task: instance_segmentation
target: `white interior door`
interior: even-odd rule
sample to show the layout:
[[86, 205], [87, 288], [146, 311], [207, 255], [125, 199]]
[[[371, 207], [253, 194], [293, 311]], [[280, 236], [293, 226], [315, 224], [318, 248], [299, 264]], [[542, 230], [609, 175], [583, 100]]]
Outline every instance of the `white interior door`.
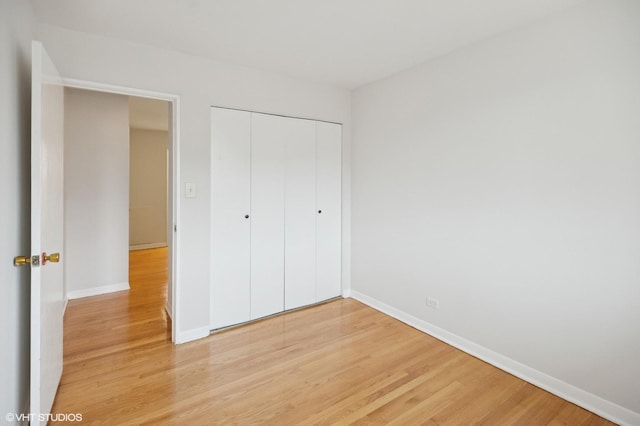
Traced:
[[250, 217], [251, 169], [251, 116], [249, 112], [212, 107], [211, 115], [212, 163], [211, 201], [212, 281], [210, 322], [212, 330], [250, 320], [250, 242], [251, 221]]
[[[56, 252], [63, 261], [63, 254], [58, 254], [63, 248], [63, 195], [64, 91], [59, 73], [40, 43], [33, 41], [32, 46], [32, 117], [31, 176], [31, 329], [30, 413], [49, 413], [61, 378], [63, 357], [63, 264], [56, 262]], [[40, 420], [35, 416], [30, 424], [41, 424]]]
[[316, 285], [317, 301], [322, 301], [341, 295], [341, 174], [342, 160], [341, 151], [342, 125], [332, 123], [318, 122], [317, 127], [317, 232]]
[[285, 310], [292, 309], [315, 303], [316, 299], [316, 181], [316, 121], [288, 118], [282, 120], [285, 145]]
[[284, 147], [283, 128], [286, 118], [264, 114], [252, 113], [251, 118], [251, 246], [251, 320], [284, 311], [284, 157]]

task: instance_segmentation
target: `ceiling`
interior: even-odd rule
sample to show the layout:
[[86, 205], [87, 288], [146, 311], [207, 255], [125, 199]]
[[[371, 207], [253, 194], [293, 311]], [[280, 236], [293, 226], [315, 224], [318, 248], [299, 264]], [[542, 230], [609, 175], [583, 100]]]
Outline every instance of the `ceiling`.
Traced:
[[133, 41], [235, 64], [273, 71], [304, 80], [318, 82], [351, 89], [390, 75], [472, 43], [512, 29], [578, 3], [585, 0], [54, 0], [32, 0], [40, 22], [84, 32]]

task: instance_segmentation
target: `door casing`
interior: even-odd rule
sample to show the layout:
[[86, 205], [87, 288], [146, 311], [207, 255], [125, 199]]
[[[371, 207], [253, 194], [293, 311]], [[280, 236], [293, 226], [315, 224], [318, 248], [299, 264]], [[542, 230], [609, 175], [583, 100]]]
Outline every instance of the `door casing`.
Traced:
[[83, 80], [62, 78], [64, 87], [74, 88], [130, 96], [150, 98], [169, 102], [171, 107], [171, 116], [169, 133], [171, 138], [169, 145], [170, 165], [170, 171], [169, 176], [171, 180], [169, 191], [169, 197], [171, 204], [169, 212], [170, 217], [168, 221], [173, 229], [168, 238], [170, 256], [169, 261], [171, 288], [171, 302], [167, 309], [172, 321], [171, 328], [172, 342], [176, 344], [191, 340], [180, 335], [180, 322], [181, 318], [179, 305], [180, 295], [179, 278], [180, 274], [179, 249], [180, 234], [177, 228], [180, 216], [180, 200], [179, 193], [180, 171], [180, 99], [178, 95], [107, 84]]

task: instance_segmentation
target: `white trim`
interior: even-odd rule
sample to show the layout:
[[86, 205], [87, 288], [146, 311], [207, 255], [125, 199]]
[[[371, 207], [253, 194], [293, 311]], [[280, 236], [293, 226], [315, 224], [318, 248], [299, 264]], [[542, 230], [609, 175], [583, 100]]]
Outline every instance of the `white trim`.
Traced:
[[172, 154], [173, 177], [172, 182], [172, 218], [174, 229], [170, 237], [172, 257], [172, 272], [171, 283], [172, 287], [171, 314], [172, 322], [171, 326], [172, 332], [172, 342], [177, 343], [178, 339], [178, 331], [181, 318], [179, 307], [179, 292], [178, 277], [180, 277], [180, 269], [181, 265], [178, 254], [180, 246], [180, 232], [176, 229], [180, 221], [181, 204], [180, 191], [181, 174], [180, 163], [180, 130], [181, 126], [180, 115], [180, 107], [181, 101], [179, 95], [172, 100], [172, 116], [173, 122], [171, 123], [173, 147]]
[[129, 283], [127, 282], [115, 284], [79, 290], [72, 291], [67, 294], [67, 299], [70, 300], [99, 295], [122, 291], [125, 291], [130, 289]]
[[165, 311], [171, 320], [172, 321], [173, 321], [172, 314], [172, 310], [169, 304], [167, 303], [165, 306]]
[[208, 326], [206, 327], [202, 327], [185, 331], [178, 332], [176, 333], [177, 337], [175, 341], [176, 344], [181, 344], [210, 336], [210, 331]]
[[530, 367], [436, 326], [364, 294], [352, 290], [350, 297], [405, 323], [448, 344], [532, 384], [620, 425], [640, 425], [640, 414], [627, 409]]
[[142, 244], [130, 245], [129, 248], [130, 251], [143, 250], [147, 249], [162, 248], [167, 247], [167, 243], [165, 242], [162, 242], [158, 243], [150, 243]]
[[[179, 184], [181, 176], [180, 169], [180, 107], [181, 103], [179, 95], [165, 93], [82, 80], [69, 78], [62, 78], [64, 86], [69, 87], [132, 96], [138, 96], [171, 102], [173, 119], [172, 128], [172, 140], [173, 174], [172, 178], [173, 222], [174, 227], [180, 223], [181, 204], [179, 194]], [[180, 274], [179, 250], [180, 246], [179, 231], [173, 232], [170, 239], [172, 251], [172, 275], [171, 279], [172, 293], [172, 341], [177, 344], [178, 338], [178, 331], [181, 318], [179, 307], [180, 288], [178, 281]]]
[[179, 97], [176, 95], [135, 88], [102, 83], [69, 78], [63, 78], [63, 85], [66, 87], [84, 89], [108, 93], [149, 98], [168, 101], [173, 101]]

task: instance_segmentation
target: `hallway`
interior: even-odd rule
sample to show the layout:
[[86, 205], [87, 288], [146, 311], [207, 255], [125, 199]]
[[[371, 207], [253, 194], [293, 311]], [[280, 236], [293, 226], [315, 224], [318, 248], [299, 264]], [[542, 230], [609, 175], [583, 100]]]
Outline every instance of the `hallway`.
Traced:
[[[106, 420], [115, 415], [113, 404], [120, 406], [117, 400], [132, 388], [132, 383], [123, 379], [135, 377], [136, 368], [145, 361], [148, 354], [163, 351], [172, 352], [170, 321], [165, 310], [167, 294], [167, 248], [131, 251], [129, 257], [130, 273], [130, 290], [69, 301], [64, 320], [64, 369], [57, 396], [52, 409], [52, 413], [83, 413], [84, 421]], [[129, 400], [129, 410], [138, 404]]]

